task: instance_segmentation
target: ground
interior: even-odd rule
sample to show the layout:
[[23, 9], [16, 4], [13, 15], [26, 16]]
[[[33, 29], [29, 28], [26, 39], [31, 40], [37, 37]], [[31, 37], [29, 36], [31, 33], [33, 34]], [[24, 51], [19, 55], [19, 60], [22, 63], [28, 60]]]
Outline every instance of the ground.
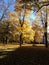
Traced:
[[[6, 55], [3, 57], [0, 58], [0, 65], [49, 65], [49, 47], [47, 48], [45, 46], [42, 45], [40, 46], [40, 45], [37, 46], [37, 45], [22, 45], [22, 47], [20, 48], [19, 45], [12, 45], [11, 47], [10, 45], [5, 45], [5, 47], [4, 47], [5, 49], [0, 51], [0, 57], [1, 55]], [[11, 50], [10, 52], [9, 50]], [[8, 49], [10, 49], [8, 50]], [[2, 45], [1, 45], [2, 46]], [[12, 50], [11, 49], [12, 49]], [[8, 50], [8, 51], [7, 50]]]

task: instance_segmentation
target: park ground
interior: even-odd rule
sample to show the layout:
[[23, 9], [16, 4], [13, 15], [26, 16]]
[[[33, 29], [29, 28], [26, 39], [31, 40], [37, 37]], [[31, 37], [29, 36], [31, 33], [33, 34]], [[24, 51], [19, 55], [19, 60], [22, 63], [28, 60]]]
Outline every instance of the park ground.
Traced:
[[34, 44], [36, 45], [32, 44], [23, 44], [21, 48], [20, 47], [19, 45], [13, 44], [3, 44], [5, 45], [1, 44], [0, 45], [0, 65], [49, 65], [49, 46], [47, 49], [44, 44]]

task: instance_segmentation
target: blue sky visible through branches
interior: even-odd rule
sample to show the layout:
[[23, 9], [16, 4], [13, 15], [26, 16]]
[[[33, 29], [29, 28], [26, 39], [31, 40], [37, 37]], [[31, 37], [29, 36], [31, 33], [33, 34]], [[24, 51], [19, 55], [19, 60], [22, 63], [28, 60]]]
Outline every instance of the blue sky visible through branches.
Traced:
[[[32, 11], [29, 16], [28, 19], [25, 20], [27, 20], [31, 23], [35, 20], [36, 16], [36, 11]], [[15, 11], [14, 10], [15, 0], [10, 0], [14, 2], [11, 6], [10, 6], [8, 11], [11, 12]], [[11, 1], [9, 0], [4, 0], [7, 6], [8, 1]], [[0, 14], [0, 18], [1, 18], [3, 11], [1, 11]], [[34, 8], [34, 10], [35, 10], [35, 9]]]

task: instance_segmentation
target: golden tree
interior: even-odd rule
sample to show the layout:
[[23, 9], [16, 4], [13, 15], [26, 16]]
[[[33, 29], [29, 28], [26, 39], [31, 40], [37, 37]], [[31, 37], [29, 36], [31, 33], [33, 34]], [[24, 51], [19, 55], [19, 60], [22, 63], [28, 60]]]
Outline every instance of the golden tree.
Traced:
[[[26, 13], [27, 10], [33, 11], [37, 13], [37, 12], [41, 10], [42, 7], [47, 6], [49, 5], [49, 0], [16, 0], [15, 12], [16, 10], [17, 12], [17, 10], [22, 12], [22, 8], [25, 12]], [[45, 34], [46, 44], [46, 48], [47, 46], [47, 32]], [[47, 31], [47, 20], [45, 23], [45, 27], [46, 31]], [[23, 21], [24, 23], [24, 19], [25, 15], [23, 17]], [[47, 19], [47, 14], [46, 16], [46, 21]]]
[[[30, 41], [34, 41], [35, 31], [32, 30], [31, 27], [30, 23], [25, 20], [24, 19], [24, 23], [22, 19], [21, 22], [23, 22], [23, 26], [21, 26], [19, 19], [18, 14], [16, 17], [16, 14], [10, 13], [7, 14], [10, 16], [10, 21], [13, 21], [13, 23], [15, 27], [15, 31], [13, 31], [14, 36], [16, 36], [16, 37], [20, 42], [20, 36], [22, 33], [22, 38], [21, 36], [22, 40], [23, 41], [27, 41], [25, 40]], [[17, 16], [18, 18], [16, 18]], [[19, 36], [19, 40], [18, 38]]]

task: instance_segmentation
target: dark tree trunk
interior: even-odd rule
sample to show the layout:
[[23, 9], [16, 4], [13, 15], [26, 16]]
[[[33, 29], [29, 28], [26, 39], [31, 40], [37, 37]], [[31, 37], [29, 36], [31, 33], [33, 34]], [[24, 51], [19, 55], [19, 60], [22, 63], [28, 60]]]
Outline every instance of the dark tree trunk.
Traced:
[[20, 48], [23, 43], [22, 36], [22, 32], [20, 35]]
[[[22, 28], [24, 23], [25, 15], [26, 9], [25, 8], [26, 4], [25, 3], [23, 7], [24, 11], [23, 20], [22, 22], [21, 19], [19, 19], [21, 28]], [[20, 38], [20, 48], [23, 43], [23, 41], [22, 37], [23, 33], [21, 31]], [[21, 17], [21, 14], [20, 15]], [[21, 30], [22, 30], [23, 29], [21, 29]]]
[[6, 37], [6, 45], [8, 42], [8, 37]]
[[4, 45], [4, 38], [2, 38], [2, 41]]
[[46, 49], [48, 46], [47, 36], [47, 32], [45, 32], [45, 41]]
[[46, 49], [48, 47], [48, 43], [47, 36], [47, 5], [46, 8], [46, 17], [45, 28], [45, 39]]
[[45, 35], [45, 39], [46, 49], [48, 47], [48, 43], [47, 36], [47, 20], [45, 24], [45, 30], [46, 28], [44, 35]]

